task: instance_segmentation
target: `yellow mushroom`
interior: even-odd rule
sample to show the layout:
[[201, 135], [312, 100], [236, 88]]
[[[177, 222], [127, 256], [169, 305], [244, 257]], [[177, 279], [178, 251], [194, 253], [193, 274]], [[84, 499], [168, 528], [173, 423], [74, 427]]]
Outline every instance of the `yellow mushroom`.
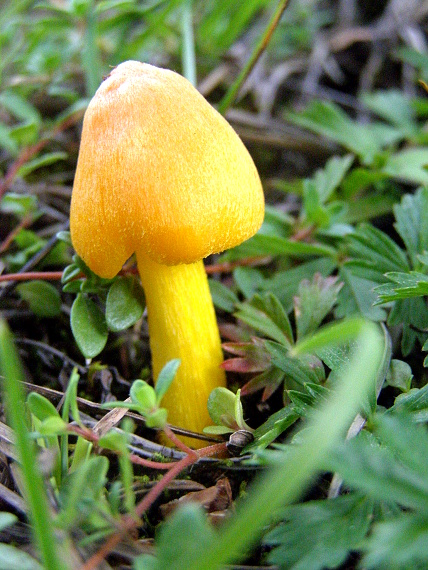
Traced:
[[90, 102], [84, 117], [82, 136], [71, 202], [70, 223], [73, 247], [92, 271], [104, 278], [113, 278], [132, 254], [136, 254], [138, 268], [146, 298], [154, 379], [168, 360], [179, 358], [181, 362], [177, 375], [161, 404], [167, 408], [169, 423], [198, 433], [210, 422], [206, 405], [209, 393], [216, 387], [225, 385], [225, 374], [220, 365], [223, 359], [217, 323], [202, 259], [241, 243], [257, 231], [264, 218], [264, 197], [256, 167], [241, 140], [224, 118], [212, 107], [186, 79], [174, 72], [134, 61], [127, 61], [115, 68], [103, 82]]

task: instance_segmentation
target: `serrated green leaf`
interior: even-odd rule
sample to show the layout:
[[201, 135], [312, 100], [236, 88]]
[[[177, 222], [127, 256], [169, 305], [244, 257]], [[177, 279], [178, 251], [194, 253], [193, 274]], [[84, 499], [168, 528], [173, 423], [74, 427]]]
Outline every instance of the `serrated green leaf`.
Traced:
[[322, 204], [324, 204], [338, 187], [351, 166], [354, 159], [354, 155], [346, 155], [342, 157], [334, 156], [327, 161], [323, 169], [317, 170], [313, 178], [316, 190]]
[[239, 257], [262, 256], [272, 255], [277, 256], [305, 257], [310, 256], [328, 256], [335, 257], [337, 251], [330, 246], [319, 243], [314, 243], [300, 242], [274, 235], [267, 235], [258, 233], [247, 241], [242, 245], [234, 249], [230, 255], [231, 259], [235, 258], [235, 254], [239, 254]]
[[[423, 254], [428, 248], [428, 188], [421, 188], [413, 195], [408, 194], [403, 197], [400, 204], [394, 205], [394, 212], [396, 220], [394, 227], [402, 238], [412, 262], [413, 269], [419, 269], [419, 265], [418, 254]], [[428, 165], [428, 148], [425, 153]], [[428, 170], [424, 171], [428, 180]]]
[[402, 273], [396, 272], [392, 272], [384, 275], [394, 283], [388, 283], [374, 288], [374, 291], [379, 295], [379, 300], [374, 303], [376, 304], [381, 304], [399, 299], [403, 299], [428, 295], [428, 276], [417, 272]]
[[386, 411], [387, 414], [394, 413], [404, 413], [409, 415], [417, 422], [424, 422], [428, 421], [428, 383], [423, 387], [410, 389], [407, 393], [401, 394], [395, 399], [393, 406]]
[[380, 152], [383, 147], [400, 139], [402, 135], [397, 129], [381, 124], [362, 125], [352, 120], [336, 105], [330, 102], [313, 101], [302, 113], [287, 113], [287, 118], [296, 124], [333, 140], [342, 145], [347, 149], [357, 154], [365, 164], [369, 164], [373, 161], [376, 154]]
[[287, 429], [297, 421], [300, 417], [292, 405], [288, 405], [271, 415], [266, 421], [254, 431], [254, 442], [247, 446], [247, 449], [250, 453], [256, 449], [262, 449], [266, 447], [276, 439]]
[[350, 264], [344, 264], [339, 271], [339, 279], [343, 281], [344, 285], [338, 294], [335, 312], [336, 318], [350, 317], [358, 314], [374, 321], [381, 321], [385, 319], [386, 313], [383, 309], [374, 306], [377, 296], [373, 290], [377, 283], [356, 275], [355, 267]]
[[373, 507], [373, 501], [362, 495], [353, 493], [335, 499], [312, 501], [288, 507], [283, 513], [284, 521], [265, 536], [263, 542], [274, 550], [268, 554], [268, 561], [282, 568], [321, 570], [325, 568], [336, 568], [343, 564], [351, 552], [358, 549], [362, 540], [369, 531]]
[[167, 362], [160, 372], [156, 380], [154, 390], [156, 395], [156, 399], [158, 406], [161, 402], [163, 397], [169, 388], [174, 379], [181, 362], [180, 359], [172, 359], [171, 361]]
[[366, 106], [380, 117], [389, 122], [397, 126], [403, 133], [407, 137], [412, 137], [417, 133], [418, 129], [415, 119], [415, 112], [410, 100], [403, 92], [394, 89], [382, 90], [370, 93], [363, 93], [362, 100]]
[[375, 524], [364, 546], [365, 554], [362, 561], [363, 568], [374, 569], [385, 569], [394, 568], [405, 569], [409, 568], [421, 570], [428, 565], [428, 517], [423, 515], [411, 513], [403, 513], [395, 518]]
[[247, 299], [251, 299], [260, 289], [264, 282], [264, 277], [260, 271], [254, 268], [246, 267], [237, 267], [233, 272], [233, 276], [238, 289], [240, 290]]
[[228, 287], [227, 287], [220, 282], [209, 278], [209, 286], [214, 305], [218, 308], [227, 312], [233, 312], [235, 305], [239, 300], [236, 294]]
[[426, 475], [428, 466], [428, 437], [423, 426], [415, 426], [409, 418], [399, 418], [391, 416], [377, 416], [375, 434], [381, 440], [381, 445], [377, 445], [372, 435], [361, 435], [348, 441], [327, 460], [329, 467], [340, 474], [348, 485], [363, 491], [379, 501], [394, 503], [403, 507], [415, 509], [428, 515], [428, 479]]
[[428, 174], [427, 170], [428, 160], [428, 147], [419, 147], [402, 150], [388, 157], [382, 171], [388, 175], [401, 181], [412, 183], [418, 185], [424, 185], [428, 184]]
[[323, 278], [320, 274], [316, 274], [312, 280], [304, 280], [299, 284], [298, 294], [294, 299], [294, 311], [297, 329], [297, 338], [301, 338], [311, 332], [315, 331], [336, 303], [338, 293], [342, 286], [337, 277], [333, 277]]
[[428, 307], [423, 297], [418, 297], [399, 299], [395, 301], [387, 320], [388, 325], [399, 326], [402, 328], [401, 349], [404, 356], [407, 356], [413, 349], [416, 342], [423, 344], [426, 339], [426, 330], [428, 326]]
[[265, 345], [272, 357], [272, 364], [281, 370], [286, 374], [285, 381], [286, 384], [291, 380], [303, 387], [308, 382], [319, 383], [321, 376], [317, 370], [322, 365], [318, 358], [310, 355], [303, 355], [298, 358], [289, 355], [282, 345], [266, 340]]
[[212, 528], [209, 524], [205, 514], [199, 505], [191, 504], [187, 504], [176, 510], [172, 516], [168, 524], [162, 527], [159, 533], [158, 544], [158, 559], [156, 569], [160, 570], [174, 567], [174, 562], [180, 561], [180, 568], [186, 568], [186, 560], [192, 560], [195, 553], [200, 552], [214, 537], [214, 532]]
[[77, 344], [83, 355], [87, 358], [92, 358], [98, 355], [103, 349], [107, 341], [108, 335], [107, 327], [103, 313], [95, 303], [80, 292], [77, 296], [72, 306], [70, 320], [72, 332]]
[[61, 312], [61, 299], [58, 290], [52, 285], [44, 281], [35, 280], [19, 284], [16, 288], [21, 298], [27, 302], [31, 311], [36, 315], [40, 317], [57, 317]]
[[255, 295], [251, 302], [237, 304], [238, 309], [233, 315], [252, 327], [257, 331], [262, 333], [268, 337], [286, 346], [290, 346], [292, 339], [292, 333], [290, 324], [287, 316], [281, 304], [273, 294], [267, 293], [261, 296]]
[[297, 293], [300, 282], [304, 279], [311, 279], [317, 272], [326, 277], [331, 274], [336, 268], [337, 264], [335, 260], [323, 257], [321, 258], [309, 261], [283, 271], [277, 271], [270, 277], [266, 279], [262, 289], [272, 292], [278, 298], [283, 305], [287, 314], [293, 309], [293, 298]]
[[407, 258], [405, 252], [388, 236], [383, 232], [373, 226], [366, 224], [362, 224], [352, 233], [347, 236], [348, 249], [350, 254], [355, 259], [369, 262], [380, 275], [389, 271], [405, 271], [409, 268]]
[[108, 293], [106, 303], [106, 320], [108, 328], [115, 332], [123, 330], [133, 325], [142, 315], [144, 310], [145, 304], [144, 294], [142, 289], [135, 278], [131, 277], [118, 277], [111, 286]]

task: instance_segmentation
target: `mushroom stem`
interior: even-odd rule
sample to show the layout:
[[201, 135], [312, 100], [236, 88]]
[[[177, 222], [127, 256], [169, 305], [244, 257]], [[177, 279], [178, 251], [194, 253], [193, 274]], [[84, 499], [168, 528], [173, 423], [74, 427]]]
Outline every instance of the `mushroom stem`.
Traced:
[[[172, 358], [179, 358], [181, 363], [176, 376], [161, 404], [168, 410], [168, 421], [173, 425], [199, 433], [211, 422], [207, 409], [208, 396], [214, 388], [226, 385], [225, 371], [219, 366], [223, 361], [220, 337], [206, 274], [202, 260], [194, 263], [171, 266], [163, 265], [153, 261], [143, 252], [136, 250], [137, 264], [143, 287], [145, 291], [152, 358], [153, 376], [155, 380], [163, 367]], [[201, 442], [195, 439], [181, 438], [194, 447], [201, 447]]]

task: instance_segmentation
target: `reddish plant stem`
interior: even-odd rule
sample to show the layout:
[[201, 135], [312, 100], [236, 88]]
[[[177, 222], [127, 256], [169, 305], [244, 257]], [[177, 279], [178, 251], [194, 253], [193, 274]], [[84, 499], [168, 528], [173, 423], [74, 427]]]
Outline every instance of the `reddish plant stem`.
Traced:
[[255, 256], [242, 259], [232, 262], [227, 262], [216, 264], [209, 265], [205, 266], [206, 274], [225, 273], [230, 273], [234, 269], [238, 267], [247, 266], [251, 266], [264, 265], [269, 264], [272, 258], [269, 256]]
[[0, 275], [0, 282], [11, 281], [17, 281], [40, 280], [61, 280], [63, 272], [59, 271], [57, 272], [33, 272], [10, 274]]
[[[232, 271], [236, 268], [242, 266], [264, 265], [271, 261], [271, 257], [261, 256], [251, 257], [239, 260], [235, 262], [227, 262], [220, 264], [207, 265], [206, 270], [207, 274], [224, 273], [228, 273]], [[44, 280], [61, 280], [63, 272], [59, 271], [54, 271], [50, 272], [35, 272], [19, 273], [0, 275], [0, 282], [9, 281], [22, 281], [43, 279]], [[136, 274], [137, 271], [135, 267], [123, 268], [119, 273], [119, 275], [130, 275]], [[75, 279], [82, 278], [84, 274], [80, 274], [75, 277]]]
[[0, 245], [0, 254], [3, 254], [9, 247], [13, 240], [21, 229], [27, 228], [33, 221], [32, 215], [28, 214], [24, 216], [17, 226], [13, 229]]

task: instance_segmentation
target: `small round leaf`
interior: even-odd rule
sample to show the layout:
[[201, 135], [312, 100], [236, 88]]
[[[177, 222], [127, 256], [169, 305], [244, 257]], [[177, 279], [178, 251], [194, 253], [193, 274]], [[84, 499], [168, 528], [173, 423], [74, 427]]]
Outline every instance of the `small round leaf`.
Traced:
[[36, 315], [40, 317], [55, 317], [59, 315], [61, 311], [61, 301], [59, 293], [54, 286], [44, 281], [40, 281], [36, 280], [23, 283], [17, 286], [17, 290], [22, 299], [27, 302], [31, 311]]
[[143, 291], [135, 278], [131, 277], [120, 277], [114, 281], [110, 289], [107, 297], [106, 306], [106, 320], [109, 329], [115, 332], [123, 330], [133, 325], [143, 314], [145, 304]]
[[104, 316], [102, 312], [95, 303], [82, 294], [78, 294], [73, 304], [71, 311], [71, 328], [77, 344], [83, 355], [87, 358], [92, 358], [98, 355], [103, 349], [107, 341], [108, 336], [108, 332]]

